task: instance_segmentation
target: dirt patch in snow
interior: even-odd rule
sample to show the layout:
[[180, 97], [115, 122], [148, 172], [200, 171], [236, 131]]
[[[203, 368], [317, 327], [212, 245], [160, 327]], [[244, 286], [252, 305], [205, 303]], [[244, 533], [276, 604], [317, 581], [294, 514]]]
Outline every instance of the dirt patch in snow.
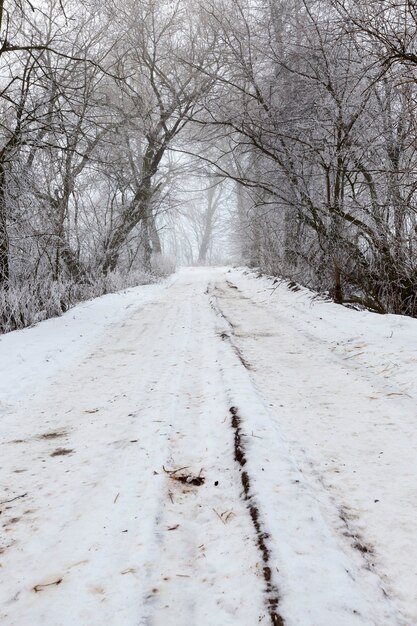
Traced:
[[[342, 506], [339, 512], [339, 516], [346, 528], [344, 536], [350, 539], [352, 547], [363, 554], [371, 557], [375, 554], [373, 548], [363, 540], [359, 533], [352, 529], [351, 524], [352, 515], [350, 513], [348, 507]], [[370, 565], [373, 566], [372, 562]]]
[[54, 432], [50, 432], [41, 434], [37, 436], [37, 439], [44, 440], [51, 440], [63, 437], [67, 435], [67, 431], [58, 431]]
[[273, 626], [284, 626], [284, 621], [277, 609], [279, 602], [279, 595], [278, 590], [272, 581], [272, 574], [270, 564], [270, 552], [267, 544], [268, 534], [263, 530], [260, 518], [259, 510], [255, 502], [251, 489], [251, 483], [249, 475], [247, 471], [243, 469], [247, 462], [245, 450], [242, 435], [241, 421], [237, 407], [232, 406], [229, 410], [231, 415], [231, 421], [234, 434], [234, 453], [236, 462], [239, 464], [241, 472], [241, 480], [243, 488], [243, 492], [256, 534], [258, 548], [262, 556], [263, 564], [263, 575], [265, 582], [265, 587], [267, 598], [267, 605], [270, 618]]
[[71, 454], [75, 451], [71, 449], [59, 448], [52, 452], [50, 456], [52, 457], [63, 456]]

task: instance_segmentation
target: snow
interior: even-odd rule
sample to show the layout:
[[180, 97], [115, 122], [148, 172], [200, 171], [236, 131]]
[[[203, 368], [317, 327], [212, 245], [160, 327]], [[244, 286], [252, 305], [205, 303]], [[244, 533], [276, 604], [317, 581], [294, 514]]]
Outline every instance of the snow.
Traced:
[[[416, 320], [356, 312], [315, 299], [306, 289], [296, 293], [267, 279], [225, 268], [184, 269], [163, 284], [138, 288], [85, 303], [61, 317], [3, 337], [0, 343], [1, 400], [0, 493], [0, 624], [7, 626], [59, 626], [101, 624], [123, 626], [214, 626], [270, 625], [263, 560], [249, 506], [256, 505], [268, 548], [272, 582], [279, 595], [278, 611], [287, 626], [411, 625], [417, 623], [417, 559], [414, 522], [417, 499], [415, 483], [417, 433], [414, 396]], [[239, 411], [252, 499], [245, 500], [241, 479], [243, 468], [235, 461], [230, 406]], [[179, 470], [205, 479], [202, 486], [181, 484], [167, 472]]]
[[0, 401], [18, 399], [31, 391], [36, 390], [62, 367], [67, 366], [88, 349], [103, 332], [113, 324], [121, 323], [124, 317], [129, 315], [132, 307], [143, 306], [163, 288], [171, 283], [172, 277], [163, 283], [142, 286], [138, 289], [131, 288], [115, 294], [110, 294], [79, 304], [61, 316], [44, 321], [31, 328], [16, 331], [0, 336]]
[[[254, 275], [233, 270], [228, 277], [257, 308], [256, 314], [252, 306], [245, 307], [246, 300], [233, 299], [233, 318], [239, 336], [241, 326], [252, 331], [251, 336], [238, 337], [238, 342], [248, 360], [256, 363], [253, 379], [262, 395], [273, 407], [280, 434], [286, 438], [288, 448], [318, 501], [328, 524], [349, 542], [366, 545], [370, 552], [364, 556], [369, 568], [377, 572], [389, 597], [394, 598], [406, 624], [417, 624], [417, 544], [415, 540], [415, 512], [417, 508], [417, 490], [415, 482], [417, 467], [415, 451], [417, 447], [417, 395], [415, 384], [417, 377], [417, 321], [406, 317], [359, 312], [317, 299], [306, 288], [294, 293], [283, 284], [275, 286], [269, 278], [256, 279]], [[352, 539], [343, 536], [348, 531]]]

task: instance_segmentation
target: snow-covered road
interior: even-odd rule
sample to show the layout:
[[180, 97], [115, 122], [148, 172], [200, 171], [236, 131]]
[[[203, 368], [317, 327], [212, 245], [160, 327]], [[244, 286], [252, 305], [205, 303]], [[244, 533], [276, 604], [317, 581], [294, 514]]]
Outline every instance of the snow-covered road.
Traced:
[[[0, 345], [0, 364], [3, 368], [0, 465], [0, 622], [1, 626], [240, 626], [271, 625], [306, 626], [412, 626], [417, 620], [414, 508], [416, 504], [415, 467], [405, 465], [417, 442], [412, 397], [403, 395], [397, 379], [380, 402], [376, 399], [382, 388], [370, 364], [346, 358], [347, 335], [323, 337], [309, 325], [315, 314], [297, 313], [301, 297], [283, 287], [283, 300], [266, 300], [266, 286], [234, 269], [184, 269], [165, 283], [115, 296], [117, 312], [104, 324], [99, 300], [90, 306], [84, 326], [97, 326], [94, 335], [75, 351], [66, 347], [76, 323], [70, 315], [49, 322], [51, 336], [63, 346], [54, 371], [50, 366], [52, 347], [42, 348], [42, 325], [23, 332], [32, 349], [24, 353], [22, 333], [10, 333]], [[363, 315], [321, 302], [316, 318], [331, 318], [337, 308], [352, 321]], [[26, 378], [19, 397], [3, 383], [20, 369]], [[397, 417], [406, 414], [405, 434], [386, 429], [394, 405]], [[15, 346], [18, 352], [13, 374], [8, 372], [7, 352]], [[385, 454], [391, 466], [362, 458], [370, 452]], [[402, 528], [391, 528], [399, 517], [391, 508], [399, 505], [406, 492], [408, 500], [400, 512]], [[42, 384], [43, 358], [47, 363], [49, 379]], [[398, 486], [390, 488], [390, 476], [397, 471]], [[393, 463], [400, 447], [405, 463]], [[385, 422], [372, 427], [382, 410]], [[357, 444], [357, 454], [352, 456], [352, 438]]]

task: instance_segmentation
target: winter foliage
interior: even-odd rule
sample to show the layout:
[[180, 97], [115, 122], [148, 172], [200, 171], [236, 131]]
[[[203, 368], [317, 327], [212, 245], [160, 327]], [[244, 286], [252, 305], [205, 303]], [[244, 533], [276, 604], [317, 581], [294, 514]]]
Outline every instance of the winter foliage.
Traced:
[[8, 331], [61, 312], [79, 300], [170, 272], [175, 262], [203, 264], [236, 260], [328, 293], [338, 302], [350, 303], [383, 312], [417, 315], [416, 126], [416, 53], [417, 14], [412, 2], [337, 0], [169, 0], [44, 1], [6, 0], [0, 3], [0, 270], [1, 330]]

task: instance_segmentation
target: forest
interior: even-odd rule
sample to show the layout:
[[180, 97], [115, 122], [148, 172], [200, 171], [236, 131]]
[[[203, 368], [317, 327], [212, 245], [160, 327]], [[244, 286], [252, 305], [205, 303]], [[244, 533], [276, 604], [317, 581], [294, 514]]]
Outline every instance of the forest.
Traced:
[[378, 312], [417, 316], [417, 195], [416, 138], [417, 5], [412, 0], [399, 0], [104, 0], [0, 0], [0, 330], [4, 333], [61, 313], [80, 300], [157, 279], [172, 272], [176, 264], [241, 264], [327, 294], [333, 301]]

